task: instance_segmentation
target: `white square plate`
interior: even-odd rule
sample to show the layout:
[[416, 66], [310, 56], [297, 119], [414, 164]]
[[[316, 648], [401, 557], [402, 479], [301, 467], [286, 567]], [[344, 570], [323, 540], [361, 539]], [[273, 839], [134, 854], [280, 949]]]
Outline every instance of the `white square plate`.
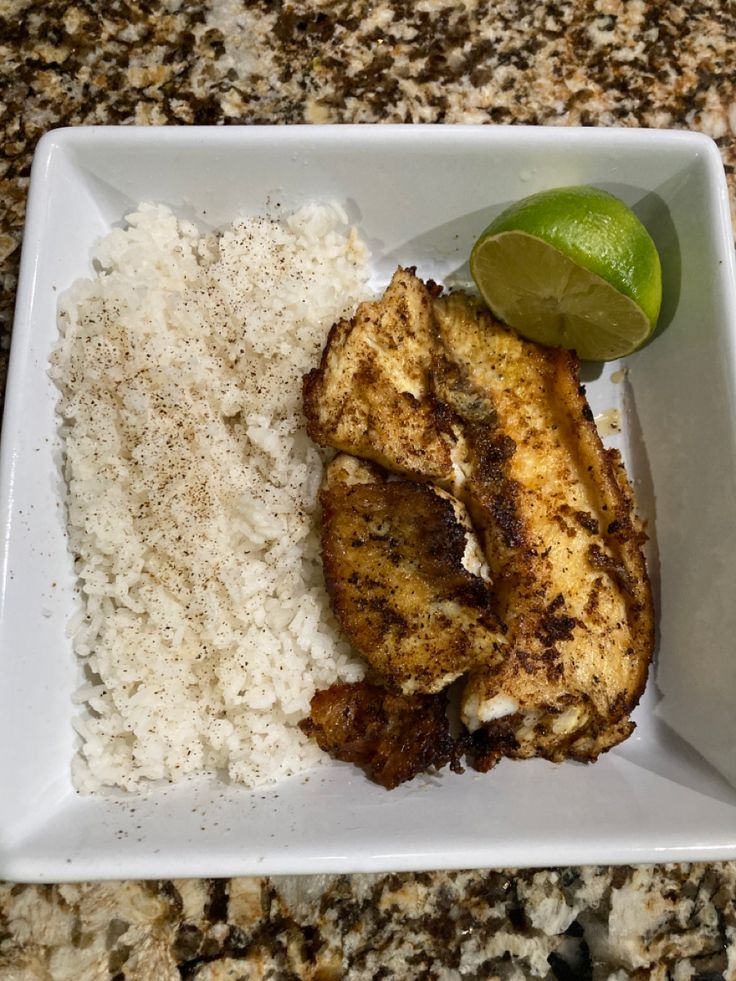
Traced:
[[[736, 858], [736, 439], [735, 300], [732, 242], [725, 181], [716, 146], [700, 135], [659, 131], [505, 127], [272, 127], [268, 128], [84, 128], [51, 132], [41, 141], [33, 166], [2, 441], [0, 499], [0, 877], [19, 880], [156, 877], [632, 862]], [[90, 246], [142, 200], [162, 202], [204, 227], [216, 227], [278, 201], [287, 208], [315, 199], [342, 201], [372, 247], [376, 284], [383, 284], [397, 263], [416, 264], [421, 275], [441, 278], [463, 266], [475, 237], [504, 205], [541, 188], [590, 182], [623, 197], [648, 225], [663, 257], [665, 289], [663, 329], [650, 345], [629, 359], [626, 381], [614, 383], [610, 364], [588, 382], [593, 410], [621, 407], [624, 429], [619, 439], [651, 534], [650, 565], [659, 617], [657, 662], [631, 739], [592, 766], [504, 761], [488, 775], [422, 777], [388, 794], [350, 766], [333, 763], [262, 793], [204, 782], [128, 797], [81, 797], [71, 788], [70, 763], [76, 744], [71, 696], [81, 675], [64, 628], [74, 608], [74, 570], [66, 546], [58, 460], [56, 394], [47, 376], [58, 293], [90, 271]]]

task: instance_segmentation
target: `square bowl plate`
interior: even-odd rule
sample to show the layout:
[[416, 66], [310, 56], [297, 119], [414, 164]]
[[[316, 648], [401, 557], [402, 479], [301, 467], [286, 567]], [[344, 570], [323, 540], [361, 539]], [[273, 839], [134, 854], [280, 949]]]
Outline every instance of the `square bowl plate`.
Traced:
[[[2, 440], [0, 529], [0, 877], [40, 881], [652, 862], [736, 858], [736, 602], [736, 381], [733, 246], [725, 181], [716, 146], [705, 137], [681, 132], [517, 127], [347, 126], [234, 128], [82, 128], [50, 132], [40, 143], [33, 165]], [[90, 274], [90, 247], [141, 201], [161, 202], [207, 229], [278, 203], [287, 210], [310, 200], [340, 200], [372, 248], [375, 286], [383, 286], [399, 262], [437, 280], [463, 271], [474, 238], [505, 205], [538, 189], [585, 182], [623, 197], [647, 224], [662, 255], [665, 289], [661, 326], [653, 342], [621, 365], [585, 366], [593, 412], [619, 407], [624, 423], [614, 442], [622, 449], [650, 535], [649, 561], [658, 613], [658, 651], [633, 737], [592, 765], [504, 761], [489, 774], [422, 776], [388, 794], [349, 765], [332, 763], [257, 793], [205, 780], [136, 795], [79, 796], [69, 780], [75, 746], [72, 696], [81, 675], [65, 630], [76, 604], [73, 562], [66, 545], [54, 390], [46, 372], [56, 333], [56, 297], [78, 277]]]

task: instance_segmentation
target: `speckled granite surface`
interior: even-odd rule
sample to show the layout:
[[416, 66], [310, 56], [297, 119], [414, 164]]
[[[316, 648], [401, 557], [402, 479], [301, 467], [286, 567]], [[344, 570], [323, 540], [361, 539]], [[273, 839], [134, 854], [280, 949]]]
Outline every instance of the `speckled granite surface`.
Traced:
[[633, 869], [596, 868], [511, 872], [422, 873], [385, 876], [311, 877], [273, 881], [253, 879], [47, 886], [0, 886], [0, 978], [4, 981], [113, 979], [142, 981], [268, 979], [326, 981], [388, 979], [471, 979], [521, 981], [532, 978], [682, 981], [736, 978], [736, 865], [714, 867], [695, 866]]
[[[736, 158], [736, 12], [726, 0], [645, 3], [640, 0], [560, 0], [556, 2], [414, 0], [290, 3], [249, 0], [90, 2], [0, 0], [0, 380], [4, 375], [31, 154], [40, 135], [52, 126], [98, 123], [445, 122], [613, 125], [693, 128], [711, 135], [720, 147], [733, 193]], [[0, 885], [0, 979], [234, 979], [589, 978], [736, 979], [736, 862], [709, 866], [571, 869], [266, 880], [25, 886]]]

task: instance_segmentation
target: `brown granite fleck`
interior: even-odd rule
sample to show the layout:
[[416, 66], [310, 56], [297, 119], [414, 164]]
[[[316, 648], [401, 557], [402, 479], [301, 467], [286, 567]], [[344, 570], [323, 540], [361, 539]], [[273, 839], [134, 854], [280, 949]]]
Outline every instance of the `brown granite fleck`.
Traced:
[[[231, 124], [355, 122], [441, 122], [673, 127], [705, 132], [720, 145], [733, 203], [736, 198], [736, 6], [719, 0], [544, 0], [530, 5], [519, 0], [296, 0], [170, 0], [46, 1], [0, 0], [0, 394], [2, 398], [31, 157], [39, 137], [53, 126], [89, 124]], [[0, 981], [43, 979], [312, 979], [593, 979], [736, 979], [736, 863], [611, 869], [599, 868], [370, 876], [25, 886], [0, 885]]]

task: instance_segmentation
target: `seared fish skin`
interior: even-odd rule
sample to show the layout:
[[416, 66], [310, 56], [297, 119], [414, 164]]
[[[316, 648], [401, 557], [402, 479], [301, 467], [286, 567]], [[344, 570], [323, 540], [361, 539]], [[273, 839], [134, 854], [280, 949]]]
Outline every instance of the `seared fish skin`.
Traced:
[[389, 685], [408, 694], [437, 692], [477, 665], [494, 663], [504, 636], [493, 609], [493, 597], [488, 581], [464, 565], [469, 531], [458, 518], [459, 503], [428, 485], [404, 480], [388, 481], [378, 468], [341, 453], [329, 465], [320, 498], [322, 513], [322, 555], [325, 580], [332, 607], [348, 640]]
[[634, 513], [633, 496], [618, 455], [603, 448], [579, 379], [575, 355], [526, 342], [499, 323], [480, 304], [462, 293], [439, 298], [409, 271], [399, 269], [382, 300], [361, 305], [354, 319], [333, 328], [319, 367], [305, 380], [304, 403], [310, 433], [317, 442], [375, 461], [398, 474], [443, 487], [465, 504], [480, 540], [493, 583], [493, 606], [506, 635], [502, 651], [490, 645], [491, 661], [472, 669], [463, 695], [461, 716], [474, 738], [476, 767], [488, 770], [501, 756], [591, 760], [629, 735], [633, 728], [629, 715], [643, 692], [654, 641], [652, 596], [642, 552], [643, 535]]
[[437, 695], [396, 695], [377, 685], [359, 682], [352, 684], [337, 684], [315, 694], [311, 700], [311, 715], [300, 723], [302, 730], [317, 742], [322, 749], [338, 759], [359, 765], [373, 781], [390, 789], [432, 768], [441, 768], [449, 763], [455, 772], [463, 772], [458, 760], [460, 744], [450, 734], [444, 692]]

